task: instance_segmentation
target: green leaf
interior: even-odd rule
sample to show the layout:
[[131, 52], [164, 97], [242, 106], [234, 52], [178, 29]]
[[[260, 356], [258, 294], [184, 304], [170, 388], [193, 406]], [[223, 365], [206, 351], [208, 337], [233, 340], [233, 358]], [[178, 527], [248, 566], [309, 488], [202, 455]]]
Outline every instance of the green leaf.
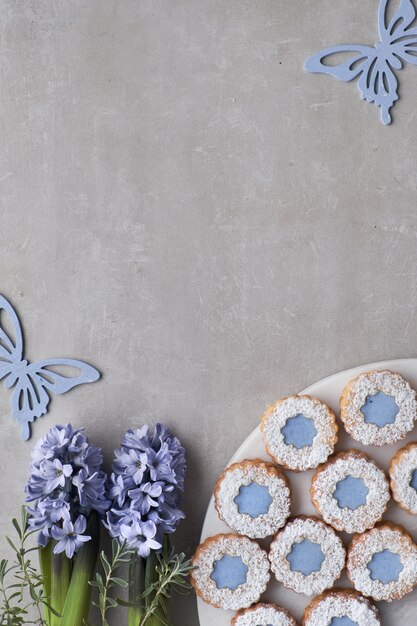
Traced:
[[12, 523], [19, 537], [19, 539], [22, 539], [23, 535], [23, 533], [19, 525], [19, 524], [15, 518], [13, 518], [12, 521]]
[[125, 607], [132, 607], [137, 605], [135, 604], [134, 604], [121, 598], [117, 598], [116, 600], [118, 605]]
[[123, 579], [116, 577], [111, 577], [109, 580], [113, 582], [117, 585], [123, 588], [127, 588], [128, 586], [128, 582]]
[[14, 551], [16, 554], [16, 555], [18, 558], [21, 557], [20, 551], [19, 550], [15, 545], [11, 539], [7, 536], [6, 535], [6, 540], [11, 547]]

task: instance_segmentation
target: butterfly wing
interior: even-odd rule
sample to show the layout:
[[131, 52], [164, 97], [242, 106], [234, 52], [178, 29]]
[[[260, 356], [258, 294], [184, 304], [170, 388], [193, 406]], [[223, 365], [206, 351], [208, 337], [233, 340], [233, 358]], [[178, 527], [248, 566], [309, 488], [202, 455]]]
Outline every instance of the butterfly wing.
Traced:
[[[23, 354], [23, 340], [20, 322], [14, 309], [8, 301], [4, 297], [0, 295], [0, 380], [4, 378], [11, 373], [13, 364], [18, 363], [22, 360]], [[14, 338], [11, 336], [2, 323], [2, 317], [4, 313], [7, 317], [10, 325], [13, 329]]]
[[[371, 47], [358, 45], [340, 45], [328, 48], [317, 53], [308, 59], [304, 66], [305, 70], [312, 73], [320, 73], [330, 75], [342, 81], [348, 82], [359, 76], [376, 57], [376, 49]], [[336, 64], [329, 64], [324, 62], [325, 59], [331, 61], [331, 57], [341, 53], [351, 53], [352, 56], [340, 63]]]
[[[41, 384], [47, 391], [51, 391], [55, 394], [62, 394], [81, 384], [89, 383], [97, 381], [100, 377], [100, 373], [93, 367], [85, 362], [73, 359], [49, 359], [34, 363], [28, 366], [28, 373], [33, 374], [39, 384]], [[64, 370], [67, 367], [81, 371], [78, 375], [74, 375], [69, 371], [67, 376], [53, 371], [54, 366]]]
[[411, 0], [401, 0], [397, 9], [390, 21], [387, 24], [387, 10], [390, 0], [381, 0], [379, 6], [378, 25], [381, 42], [385, 44], [389, 44], [401, 38], [414, 37], [417, 35], [417, 28], [411, 28], [416, 16], [416, 10]]
[[[309, 59], [305, 66], [306, 70], [311, 72], [328, 74], [343, 81], [349, 81], [359, 76], [358, 87], [361, 93], [361, 97], [368, 102], [374, 102], [381, 110], [381, 118], [384, 124], [389, 124], [391, 120], [389, 110], [398, 98], [397, 92], [398, 82], [384, 55], [379, 55], [376, 48], [357, 45], [342, 45], [326, 49], [318, 53]], [[341, 52], [354, 54], [345, 61], [335, 65], [323, 64], [324, 59]]]
[[390, 66], [396, 69], [401, 69], [404, 61], [417, 66], [417, 28], [412, 26], [415, 21], [416, 15], [416, 10], [411, 0], [401, 0], [399, 7], [393, 17], [387, 25], [386, 12], [389, 0], [381, 0], [379, 12], [379, 29], [384, 55]]
[[48, 393], [42, 384], [41, 385], [35, 374], [29, 374], [27, 371], [19, 376], [11, 398], [12, 414], [21, 426], [21, 436], [24, 441], [30, 439], [30, 432], [29, 423], [33, 422], [35, 418], [45, 414], [50, 400]]
[[377, 106], [381, 108], [381, 120], [386, 125], [391, 123], [390, 109], [398, 98], [397, 87], [398, 89], [398, 82], [396, 77], [387, 60], [377, 56], [370, 64], [366, 72], [360, 77], [358, 85], [363, 98], [368, 102], [374, 102]]
[[[92, 366], [79, 360], [69, 359], [50, 359], [27, 365], [24, 372], [20, 375], [12, 396], [12, 410], [15, 418], [22, 426], [22, 439], [27, 440], [30, 435], [29, 424], [36, 418], [46, 413], [50, 398], [50, 392], [57, 394], [62, 394], [81, 384], [94, 382], [99, 379], [100, 373]], [[74, 368], [81, 372], [77, 375], [73, 375], [72, 371], [65, 375], [53, 371], [54, 366], [63, 369], [67, 367]]]

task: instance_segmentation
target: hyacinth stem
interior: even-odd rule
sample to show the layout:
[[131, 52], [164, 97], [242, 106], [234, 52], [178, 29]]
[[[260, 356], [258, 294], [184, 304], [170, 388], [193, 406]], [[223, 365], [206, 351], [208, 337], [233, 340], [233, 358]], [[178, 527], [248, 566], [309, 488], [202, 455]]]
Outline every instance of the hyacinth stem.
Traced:
[[[65, 553], [54, 554], [52, 550], [51, 557], [51, 591], [50, 598], [51, 606], [61, 615], [63, 610], [70, 582], [71, 574], [71, 564]], [[60, 626], [61, 622], [61, 618], [59, 616], [52, 614], [51, 617], [51, 626]], [[51, 549], [54, 547], [55, 543], [54, 541]]]
[[135, 553], [130, 557], [129, 570], [129, 603], [135, 606], [130, 606], [128, 612], [128, 626], [138, 626], [142, 623], [143, 615], [143, 602], [142, 595], [144, 591], [144, 581], [145, 567], [144, 560]]
[[84, 626], [87, 620], [90, 606], [91, 592], [91, 587], [88, 583], [93, 579], [98, 555], [100, 537], [98, 516], [94, 511], [90, 517], [87, 528], [86, 534], [91, 536], [91, 540], [83, 544], [77, 553], [74, 558], [74, 565], [70, 583], [59, 626]]
[[[52, 565], [51, 561], [52, 557], [52, 542], [50, 541], [45, 548], [39, 548], [39, 560], [41, 573], [43, 581], [43, 585], [44, 597], [47, 603], [51, 605], [52, 583]], [[48, 607], [44, 604], [44, 618], [48, 626], [51, 626], [51, 613]]]

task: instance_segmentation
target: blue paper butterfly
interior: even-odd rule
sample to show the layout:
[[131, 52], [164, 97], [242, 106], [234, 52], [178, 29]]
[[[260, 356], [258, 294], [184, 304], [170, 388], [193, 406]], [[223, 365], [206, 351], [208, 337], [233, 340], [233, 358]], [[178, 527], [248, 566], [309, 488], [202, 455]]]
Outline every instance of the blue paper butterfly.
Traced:
[[[93, 382], [99, 379], [100, 373], [93, 367], [79, 360], [67, 359], [48, 359], [31, 364], [23, 358], [23, 337], [20, 323], [16, 313], [11, 304], [0, 294], [0, 380], [4, 380], [4, 387], [9, 388], [16, 386], [11, 397], [12, 414], [22, 427], [21, 435], [23, 440], [28, 440], [30, 436], [30, 424], [36, 418], [46, 413], [50, 398], [49, 393], [62, 394], [76, 386], [85, 383]], [[55, 366], [69, 366], [81, 370], [81, 374], [77, 376], [63, 376], [51, 370]], [[7, 315], [14, 332], [14, 338], [5, 330], [1, 320], [3, 312]]]
[[[399, 84], [393, 70], [401, 70], [405, 61], [417, 66], [417, 28], [410, 28], [416, 17], [416, 11], [411, 0], [401, 0], [400, 5], [388, 25], [386, 16], [389, 0], [380, 0], [378, 22], [380, 41], [375, 47], [371, 47], [353, 44], [336, 46], [323, 50], [311, 57], [305, 64], [305, 68], [308, 72], [329, 74], [343, 81], [350, 81], [359, 76], [358, 86], [363, 99], [381, 108], [381, 120], [386, 125], [391, 123], [390, 109], [398, 98], [397, 88]], [[328, 65], [322, 61], [331, 55], [342, 52], [354, 54], [348, 60], [336, 65]]]

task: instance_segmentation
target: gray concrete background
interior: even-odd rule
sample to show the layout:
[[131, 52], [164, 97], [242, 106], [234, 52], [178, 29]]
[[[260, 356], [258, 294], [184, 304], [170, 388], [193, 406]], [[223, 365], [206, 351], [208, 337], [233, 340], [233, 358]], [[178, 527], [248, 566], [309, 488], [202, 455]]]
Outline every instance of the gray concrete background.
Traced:
[[[267, 404], [333, 372], [376, 359], [416, 356], [417, 241], [416, 172], [417, 70], [411, 66], [400, 73], [401, 98], [393, 110], [394, 124], [384, 128], [376, 108], [361, 101], [356, 86], [302, 72], [304, 58], [326, 45], [353, 41], [372, 44], [376, 39], [377, 0], [99, 0], [0, 0], [0, 161], [1, 207], [0, 244], [1, 292], [12, 300], [23, 319], [28, 359], [62, 356], [85, 358], [102, 370], [102, 381], [53, 400], [50, 413], [35, 424], [36, 438], [55, 423], [69, 420], [86, 426], [90, 438], [102, 446], [109, 460], [125, 429], [140, 422], [162, 420], [172, 427], [188, 448], [189, 471], [185, 505], [187, 517], [177, 534], [176, 545], [190, 553], [196, 545], [213, 482], [239, 444], [254, 427]], [[17, 428], [9, 416], [9, 391], [0, 392], [0, 535], [6, 532], [20, 505], [30, 446], [19, 441]], [[175, 625], [190, 626], [198, 624], [193, 597], [176, 604]]]

